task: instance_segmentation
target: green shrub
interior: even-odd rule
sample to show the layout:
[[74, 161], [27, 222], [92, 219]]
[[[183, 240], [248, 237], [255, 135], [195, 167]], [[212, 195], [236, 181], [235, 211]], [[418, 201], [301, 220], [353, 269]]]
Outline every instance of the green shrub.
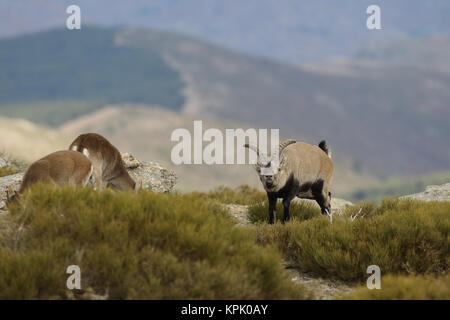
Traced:
[[216, 201], [223, 204], [232, 204], [249, 205], [255, 203], [264, 201], [267, 197], [266, 193], [262, 192], [255, 188], [251, 187], [247, 185], [242, 185], [234, 189], [227, 187], [219, 187], [211, 191], [204, 193], [200, 192], [196, 192], [190, 193], [194, 196], [206, 200], [211, 200]]
[[336, 216], [332, 225], [326, 217], [318, 217], [301, 222], [297, 220], [284, 225], [280, 224], [271, 225], [261, 224], [257, 226], [258, 242], [263, 245], [276, 244], [286, 257], [303, 270], [317, 275], [336, 278], [349, 281], [365, 280], [367, 276], [366, 271], [367, 266], [375, 264], [381, 268], [382, 273], [400, 273], [411, 272], [423, 274], [447, 272], [450, 261], [449, 248], [450, 226], [450, 203], [413, 201], [388, 199], [378, 207], [370, 207], [368, 217], [358, 217], [353, 223], [345, 214], [341, 217]]
[[60, 188], [38, 185], [29, 191], [22, 200], [11, 207], [11, 215], [16, 226], [12, 236], [0, 238], [0, 299], [28, 299], [67, 298], [66, 280], [69, 275], [65, 273], [67, 266], [74, 264], [80, 266], [82, 289], [92, 288], [96, 294], [107, 294], [110, 299], [292, 299], [309, 297], [302, 288], [292, 283], [283, 269], [280, 256], [275, 248], [264, 248], [257, 245], [254, 230], [243, 228], [236, 228], [221, 207], [190, 195], [158, 194], [146, 191], [135, 193], [116, 193], [109, 190], [96, 192], [89, 188], [78, 189], [67, 186]]
[[342, 299], [371, 300], [377, 299], [378, 300], [450, 300], [450, 275], [442, 276], [441, 277], [413, 275], [407, 276], [399, 276], [387, 275], [381, 277], [381, 289], [377, 290], [377, 289], [370, 290], [365, 286], [361, 286], [357, 288], [349, 294], [342, 297]]
[[4, 167], [6, 168], [0, 168], [0, 177], [2, 177], [14, 174], [18, 172], [18, 170], [13, 169], [9, 167]]
[[[308, 202], [302, 202], [292, 201], [290, 207], [290, 216], [292, 220], [299, 220], [301, 221], [310, 219], [321, 215], [321, 210], [313, 204]], [[268, 207], [268, 202], [266, 198], [266, 201], [262, 202], [255, 203], [249, 206], [248, 211], [250, 221], [254, 223], [263, 222], [269, 222]], [[283, 218], [283, 207], [281, 201], [278, 201], [276, 208], [276, 217], [277, 221], [281, 221]]]

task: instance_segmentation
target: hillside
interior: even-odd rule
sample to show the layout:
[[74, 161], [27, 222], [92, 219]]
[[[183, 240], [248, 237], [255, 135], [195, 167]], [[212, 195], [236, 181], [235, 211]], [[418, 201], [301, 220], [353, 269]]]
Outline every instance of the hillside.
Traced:
[[[192, 128], [194, 117], [184, 117], [177, 113], [158, 108], [138, 107], [130, 107], [122, 106], [121, 108], [115, 107], [108, 107], [66, 123], [59, 128], [64, 134], [74, 137], [81, 133], [90, 132], [96, 132], [105, 136], [121, 150], [131, 153], [140, 159], [155, 161], [160, 163], [176, 172], [179, 178], [176, 188], [181, 191], [187, 191], [200, 190], [205, 191], [220, 185], [235, 186], [246, 183], [256, 186], [259, 181], [251, 166], [224, 166], [190, 165], [175, 166], [170, 159], [171, 148], [176, 144], [170, 141], [171, 132], [177, 128]], [[204, 127], [226, 128], [226, 124], [210, 121], [204, 123]]]
[[[0, 135], [5, 138], [0, 140], [0, 153], [17, 160], [23, 168], [22, 162], [29, 163], [55, 150], [66, 149], [75, 136], [83, 132], [99, 132], [107, 137], [124, 152], [130, 152], [140, 159], [146, 161], [156, 161], [174, 170], [180, 176], [176, 187], [178, 191], [186, 192], [195, 190], [204, 191], [221, 186], [235, 187], [242, 184], [247, 184], [262, 190], [258, 177], [250, 166], [227, 166], [189, 165], [175, 166], [170, 160], [171, 147], [176, 143], [170, 143], [170, 135], [173, 129], [180, 127], [191, 128], [196, 118], [155, 107], [125, 105], [127, 106], [110, 106], [68, 122], [56, 129], [34, 124], [26, 120], [0, 117]], [[332, 187], [333, 194], [354, 201], [366, 199], [376, 201], [380, 200], [383, 196], [402, 195], [421, 191], [425, 185], [434, 184], [439, 184], [449, 181], [449, 172], [442, 172], [410, 178], [393, 177], [387, 180], [381, 180], [366, 173], [359, 173], [354, 170], [352, 160], [338, 155], [333, 156], [336, 165], [335, 176]], [[213, 120], [204, 121], [205, 128], [212, 127], [223, 129], [237, 127], [248, 128], [247, 124], [232, 122], [221, 122]]]
[[[70, 42], [77, 40], [77, 36], [63, 36], [64, 31], [51, 31], [0, 41], [0, 47], [9, 49], [3, 55], [10, 58], [0, 61], [0, 68], [6, 68], [14, 77], [3, 77], [1, 83], [9, 90], [3, 90], [0, 101], [0, 115], [26, 117], [34, 122], [57, 125], [94, 111], [108, 103], [130, 102], [161, 106], [166, 109], [178, 110], [197, 119], [215, 118], [222, 121], [241, 122], [260, 128], [279, 128], [282, 136], [291, 137], [313, 143], [325, 138], [337, 156], [350, 159], [352, 169], [363, 174], [369, 173], [380, 177], [425, 174], [450, 169], [450, 149], [441, 147], [450, 139], [450, 130], [447, 124], [450, 114], [447, 104], [450, 99], [450, 75], [431, 68], [417, 68], [412, 65], [383, 64], [379, 61], [360, 63], [349, 63], [336, 72], [331, 64], [319, 70], [309, 67], [301, 68], [236, 53], [186, 36], [152, 30], [85, 28], [74, 58], [71, 50], [61, 50], [56, 48], [72, 48]], [[72, 69], [77, 70], [71, 80], [67, 80]], [[45, 39], [45, 49], [40, 43], [39, 39]], [[13, 59], [13, 67], [8, 67], [9, 59]]]
[[[157, 52], [146, 51], [114, 45], [116, 29], [84, 28], [77, 32], [67, 32], [63, 30], [56, 30], [8, 39], [0, 40], [0, 86], [6, 90], [0, 90], [0, 104], [8, 115], [20, 116], [24, 109], [32, 120], [36, 117], [42, 122], [49, 124], [57, 124], [61, 119], [45, 119], [41, 113], [44, 108], [44, 116], [57, 112], [59, 116], [66, 119], [106, 103], [121, 103], [126, 102], [164, 105], [168, 109], [180, 110], [184, 102], [181, 92], [183, 85], [177, 72], [168, 65]], [[77, 104], [84, 105], [79, 110]]]
[[71, 141], [71, 137], [65, 135], [58, 130], [35, 124], [27, 120], [21, 119], [16, 119], [0, 117], [0, 154], [6, 153], [5, 154], [22, 161], [26, 163], [32, 162], [47, 154], [58, 150], [67, 149]]
[[450, 150], [442, 147], [450, 136], [450, 130], [447, 124], [450, 114], [447, 104], [450, 94], [446, 89], [450, 84], [450, 75], [427, 69], [417, 68], [413, 65], [401, 66], [379, 63], [349, 63], [343, 72], [333, 72], [333, 65], [322, 71], [295, 68], [291, 66], [237, 54], [189, 38], [154, 31], [124, 30], [118, 34], [118, 43], [144, 49], [158, 46], [168, 62], [180, 72], [186, 84], [185, 92], [187, 99], [184, 109], [187, 113], [204, 116], [209, 115], [222, 118], [237, 119], [262, 127], [279, 128], [284, 135], [306, 140], [312, 143], [325, 137], [336, 151], [353, 159], [360, 166], [379, 176], [417, 174], [449, 169], [450, 164]]
[[[158, 108], [151, 108], [147, 106], [111, 106], [66, 123], [59, 128], [64, 135], [74, 137], [81, 133], [90, 132], [97, 132], [107, 137], [122, 151], [130, 152], [140, 159], [155, 161], [160, 163], [176, 172], [179, 178], [176, 188], [181, 191], [206, 191], [219, 186], [235, 187], [242, 184], [247, 184], [262, 189], [259, 179], [250, 165], [174, 165], [170, 159], [171, 148], [177, 143], [169, 141], [172, 131], [177, 128], [193, 129], [194, 116], [182, 115], [178, 113]], [[376, 181], [376, 179], [368, 175], [357, 174], [347, 167], [348, 159], [342, 158], [337, 160], [336, 177], [333, 190], [338, 193], [349, 192], [369, 181]], [[223, 130], [227, 128], [249, 128], [248, 124], [236, 122], [211, 120], [203, 121], [203, 130], [213, 127]]]

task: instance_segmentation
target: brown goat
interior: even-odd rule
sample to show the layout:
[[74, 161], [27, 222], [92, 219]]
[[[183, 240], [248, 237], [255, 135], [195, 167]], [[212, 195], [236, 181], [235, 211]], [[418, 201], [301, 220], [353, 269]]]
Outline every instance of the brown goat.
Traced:
[[52, 153], [31, 164], [27, 170], [24, 176], [18, 193], [15, 193], [11, 187], [9, 187], [7, 196], [9, 201], [13, 200], [18, 195], [22, 195], [27, 188], [36, 183], [57, 184], [55, 185], [70, 184], [81, 186], [85, 186], [89, 180], [90, 176], [92, 175], [93, 167], [91, 162], [87, 157], [82, 154], [77, 152], [64, 150]]
[[81, 152], [87, 156], [91, 161], [93, 165], [93, 174], [95, 185], [97, 190], [102, 190], [104, 187], [109, 186], [117, 190], [123, 191], [134, 190], [136, 186], [135, 182], [130, 176], [124, 165], [121, 155], [117, 148], [112, 145], [107, 139], [100, 135], [95, 133], [86, 133], [78, 136], [71, 144], [69, 148], [71, 150]]
[[[269, 175], [261, 174], [261, 169], [263, 166], [259, 161], [255, 167], [259, 175], [264, 188], [267, 193], [269, 201], [269, 223], [273, 223], [275, 218], [276, 203], [278, 198], [283, 198], [284, 216], [283, 221], [290, 220], [289, 212], [290, 202], [296, 197], [316, 200], [320, 207], [323, 214], [327, 214], [331, 217], [331, 194], [329, 191], [333, 175], [334, 168], [327, 145], [324, 140], [316, 146], [290, 139], [286, 139], [280, 143], [279, 150], [279, 157], [280, 161], [277, 173]], [[255, 146], [246, 144], [246, 147], [256, 151], [259, 159], [259, 149]], [[266, 168], [271, 166], [271, 160], [266, 164]]]

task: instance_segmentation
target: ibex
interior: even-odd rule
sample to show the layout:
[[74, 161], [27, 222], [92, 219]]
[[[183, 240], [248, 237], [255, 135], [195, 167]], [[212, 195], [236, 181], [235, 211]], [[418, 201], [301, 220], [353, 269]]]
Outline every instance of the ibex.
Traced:
[[86, 133], [78, 136], [71, 144], [69, 149], [74, 151], [83, 152], [91, 161], [93, 165], [93, 176], [95, 185], [97, 190], [102, 190], [104, 187], [109, 186], [117, 190], [123, 191], [134, 190], [136, 186], [125, 167], [120, 153], [117, 148], [112, 145], [107, 139], [100, 135], [95, 133]]
[[[333, 175], [334, 168], [328, 148], [325, 141], [321, 141], [317, 147], [306, 143], [300, 142], [290, 139], [286, 139], [281, 142], [279, 146], [279, 165], [277, 173], [270, 175], [261, 175], [261, 167], [263, 166], [259, 160], [260, 156], [258, 147], [246, 144], [245, 147], [254, 150], [258, 156], [258, 161], [255, 167], [259, 175], [264, 188], [266, 190], [269, 202], [269, 223], [273, 224], [275, 217], [276, 203], [278, 198], [282, 198], [284, 213], [283, 222], [290, 219], [289, 210], [291, 201], [296, 197], [308, 199], [315, 199], [319, 205], [323, 214], [328, 214], [332, 222], [331, 209], [331, 194], [329, 190]], [[265, 167], [271, 167], [271, 161], [269, 161]]]
[[21, 196], [27, 188], [34, 184], [39, 182], [49, 184], [57, 184], [55, 185], [70, 184], [84, 186], [87, 184], [93, 171], [93, 167], [91, 161], [84, 155], [77, 152], [64, 150], [52, 153], [33, 163], [29, 166], [24, 176], [18, 193], [14, 192], [11, 186], [8, 188], [7, 197], [7, 202], [14, 200], [17, 196]]

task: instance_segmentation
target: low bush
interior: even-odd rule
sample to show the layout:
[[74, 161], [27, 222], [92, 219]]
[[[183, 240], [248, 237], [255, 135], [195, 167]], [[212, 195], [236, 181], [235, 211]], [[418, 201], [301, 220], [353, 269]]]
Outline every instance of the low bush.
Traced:
[[263, 245], [274, 244], [283, 252], [284, 256], [301, 269], [317, 275], [349, 281], [359, 281], [367, 279], [366, 269], [370, 265], [378, 265], [383, 273], [414, 273], [425, 274], [434, 273], [438, 274], [447, 272], [450, 261], [449, 241], [450, 235], [450, 202], [428, 202], [388, 199], [379, 206], [364, 205], [368, 210], [365, 216], [363, 210], [353, 222], [347, 216], [354, 211], [359, 211], [358, 207], [351, 209], [340, 217], [336, 216], [331, 225], [327, 217], [314, 217], [305, 221], [295, 220], [284, 225], [279, 223], [273, 225], [261, 224], [257, 225], [257, 234], [259, 243]]
[[[302, 202], [292, 201], [290, 207], [290, 216], [292, 221], [298, 220], [301, 221], [307, 220], [321, 215], [321, 210], [312, 203], [308, 202]], [[248, 211], [249, 220], [254, 223], [263, 222], [269, 222], [268, 207], [268, 202], [266, 198], [266, 201], [262, 202], [255, 203], [249, 206]], [[283, 218], [283, 207], [281, 201], [278, 201], [276, 208], [276, 220], [281, 221]]]
[[18, 170], [13, 169], [9, 167], [4, 167], [6, 168], [0, 168], [0, 177], [2, 177], [14, 174], [18, 172]]
[[97, 193], [90, 188], [56, 187], [37, 185], [27, 192], [24, 198], [10, 207], [14, 230], [0, 239], [0, 299], [42, 299], [71, 297], [65, 285], [67, 279], [66, 268], [70, 265], [78, 265], [81, 270], [81, 290], [91, 289], [97, 294], [113, 299], [296, 299], [310, 297], [302, 288], [292, 283], [283, 269], [279, 253], [272, 247], [264, 248], [257, 245], [254, 231], [246, 228], [236, 228], [221, 207], [193, 195], [158, 194], [146, 191], [135, 193], [118, 193], [107, 190]]
[[267, 197], [266, 193], [254, 188], [247, 185], [242, 185], [234, 189], [227, 187], [219, 187], [211, 191], [207, 192], [196, 192], [190, 193], [197, 198], [201, 198], [205, 200], [211, 200], [216, 201], [223, 204], [233, 204], [248, 205], [264, 201]]
[[367, 286], [361, 286], [352, 291], [350, 294], [341, 297], [341, 299], [368, 300], [450, 300], [450, 275], [438, 277], [430, 276], [413, 275], [405, 276], [403, 275], [399, 276], [387, 275], [381, 277], [381, 289], [368, 289]]

